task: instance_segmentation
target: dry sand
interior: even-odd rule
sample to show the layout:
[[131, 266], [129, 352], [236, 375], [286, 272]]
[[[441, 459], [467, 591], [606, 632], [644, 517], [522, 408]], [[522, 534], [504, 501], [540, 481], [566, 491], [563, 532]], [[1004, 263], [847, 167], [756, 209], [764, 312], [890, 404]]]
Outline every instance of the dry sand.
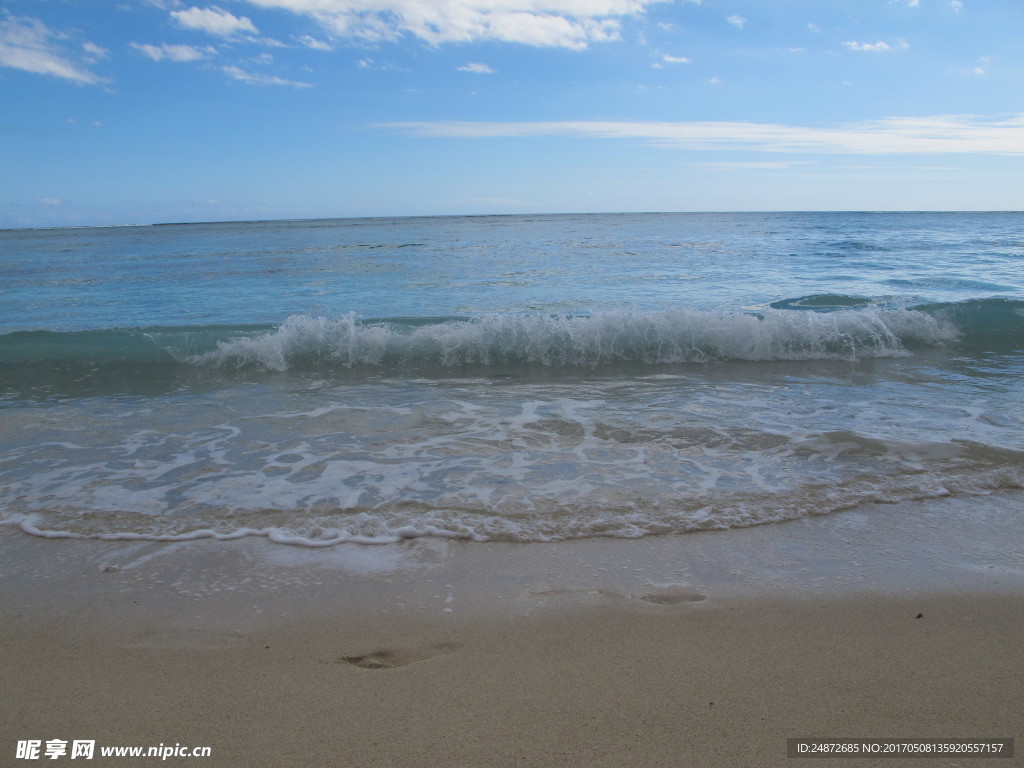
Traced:
[[[531, 766], [1018, 765], [1021, 758], [984, 761], [964, 758], [794, 760], [785, 756], [789, 737], [1018, 738], [1024, 713], [1024, 566], [1019, 532], [1020, 498], [998, 500], [948, 501], [848, 513], [782, 526], [638, 541], [599, 540], [529, 545], [421, 541], [368, 552], [366, 547], [313, 553], [251, 540], [232, 543], [149, 544], [38, 540], [8, 529], [0, 538], [3, 567], [0, 750], [3, 764], [40, 764], [14, 758], [18, 739], [90, 739], [101, 745], [209, 745], [211, 758], [168, 757], [166, 765], [267, 766]], [[160, 759], [104, 759], [97, 755], [88, 765], [152, 764]]]

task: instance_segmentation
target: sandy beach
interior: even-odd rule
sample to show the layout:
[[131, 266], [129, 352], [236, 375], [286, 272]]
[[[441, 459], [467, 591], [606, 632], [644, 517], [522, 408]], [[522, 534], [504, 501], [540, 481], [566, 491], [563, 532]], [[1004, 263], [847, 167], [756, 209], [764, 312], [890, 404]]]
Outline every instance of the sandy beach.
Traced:
[[[100, 757], [99, 746], [209, 746], [211, 757], [168, 757], [166, 764], [234, 766], [548, 766], [785, 766], [787, 738], [1012, 738], [1020, 736], [1024, 571], [1016, 528], [1020, 499], [1007, 496], [872, 508], [775, 526], [633, 541], [599, 539], [528, 546], [422, 540], [395, 547], [301, 550], [256, 540], [176, 544], [42, 540], [8, 528], [3, 534], [2, 726], [5, 764], [32, 764], [13, 758], [19, 740], [95, 740], [93, 765], [144, 764], [160, 758]], [[926, 759], [829, 759], [827, 765], [975, 765], [979, 760], [946, 756]], [[1021, 765], [1020, 757], [983, 764]]]

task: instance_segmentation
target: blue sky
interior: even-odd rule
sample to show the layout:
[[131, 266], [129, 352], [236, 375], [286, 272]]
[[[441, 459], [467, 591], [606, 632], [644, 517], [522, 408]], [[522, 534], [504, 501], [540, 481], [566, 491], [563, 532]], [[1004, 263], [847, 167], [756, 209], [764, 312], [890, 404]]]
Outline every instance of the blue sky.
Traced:
[[602, 211], [1024, 209], [1024, 4], [1019, 0], [219, 0], [214, 4], [173, 0], [0, 0], [0, 227], [357, 216]]

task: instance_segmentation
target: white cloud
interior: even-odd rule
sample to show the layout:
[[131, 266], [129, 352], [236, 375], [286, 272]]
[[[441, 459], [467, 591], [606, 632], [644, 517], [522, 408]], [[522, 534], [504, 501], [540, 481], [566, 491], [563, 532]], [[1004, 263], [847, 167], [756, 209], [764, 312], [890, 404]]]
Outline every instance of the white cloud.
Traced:
[[962, 0], [949, 0], [949, 5], [955, 12], [959, 13], [963, 8], [963, 4]]
[[408, 71], [391, 62], [386, 61], [382, 62], [377, 61], [371, 58], [364, 58], [356, 61], [356, 66], [361, 69], [380, 71]]
[[170, 14], [180, 25], [186, 28], [200, 30], [217, 36], [228, 37], [241, 33], [259, 34], [249, 17], [238, 17], [216, 6], [212, 6], [206, 9], [193, 7], [180, 11], [174, 11]]
[[976, 75], [985, 75], [985, 69], [979, 66], [973, 69], [973, 73]]
[[328, 51], [332, 51], [334, 46], [324, 41], [315, 38], [309, 35], [302, 35], [295, 38], [297, 41], [307, 48], [315, 50]]
[[131, 47], [156, 62], [165, 60], [177, 62], [186, 62], [204, 59], [216, 54], [216, 49], [210, 47], [200, 48], [193, 46], [177, 44], [163, 44], [158, 46], [147, 44], [139, 44], [132, 42]]
[[591, 44], [619, 39], [622, 18], [640, 14], [651, 4], [670, 0], [247, 0], [252, 4], [264, 7], [285, 9], [315, 18], [333, 34], [370, 41], [396, 40], [403, 36], [412, 36], [433, 45], [454, 42], [496, 41], [511, 42], [543, 47], [559, 47], [580, 50]]
[[460, 71], [478, 74], [494, 74], [495, 72], [490, 66], [484, 63], [470, 62], [463, 66], [456, 68]]
[[893, 50], [903, 50], [910, 47], [906, 40], [900, 39], [893, 47], [883, 41], [879, 41], [875, 43], [863, 43], [855, 41], [846, 42], [842, 45], [852, 50], [866, 52], [883, 52]]
[[54, 198], [46, 197], [37, 199], [40, 204], [45, 205], [51, 207], [57, 207], [61, 206], [63, 201], [58, 198]]
[[[37, 19], [9, 16], [0, 20], [0, 66], [57, 77], [80, 84], [97, 84], [107, 82], [106, 78], [100, 77], [72, 59], [72, 54], [62, 49], [60, 42], [68, 37], [51, 29]], [[86, 58], [101, 58], [100, 53], [106, 54], [106, 50], [89, 43], [84, 43], [82, 49]]]
[[679, 57], [666, 54], [662, 56], [662, 60], [666, 63], [690, 63], [691, 59], [684, 57]]
[[883, 41], [872, 44], [866, 43], [862, 43], [855, 41], [844, 42], [844, 46], [852, 50], [877, 52], [890, 50], [890, 46]]
[[741, 16], [735, 14], [730, 16], [726, 18], [727, 23], [742, 29], [748, 19]]
[[988, 118], [966, 115], [945, 115], [914, 118], [896, 117], [835, 127], [825, 127], [739, 122], [668, 122], [586, 121], [498, 123], [476, 122], [420, 122], [386, 124], [390, 128], [428, 137], [527, 137], [560, 136], [613, 139], [644, 140], [661, 147], [692, 150], [731, 149], [762, 152], [873, 155], [906, 154], [979, 154], [1024, 155], [1024, 112], [1011, 117]]
[[84, 42], [82, 46], [86, 59], [91, 62], [109, 58], [109, 50], [103, 48], [91, 42]]
[[288, 80], [275, 76], [251, 73], [244, 70], [236, 66], [224, 66], [221, 69], [232, 78], [249, 84], [258, 85], [285, 85], [300, 88], [313, 87], [308, 83]]
[[813, 33], [820, 33], [820, 27], [814, 23], [810, 21], [807, 25], [808, 30]]

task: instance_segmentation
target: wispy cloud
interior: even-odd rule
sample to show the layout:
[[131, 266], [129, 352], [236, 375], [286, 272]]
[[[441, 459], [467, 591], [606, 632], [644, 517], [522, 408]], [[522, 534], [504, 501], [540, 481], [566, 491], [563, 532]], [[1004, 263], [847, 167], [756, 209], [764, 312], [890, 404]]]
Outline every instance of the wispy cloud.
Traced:
[[302, 35], [295, 38], [297, 41], [305, 47], [313, 50], [328, 51], [332, 51], [334, 48], [330, 43], [320, 40], [309, 35]]
[[737, 27], [742, 29], [746, 23], [747, 19], [741, 16], [733, 14], [727, 17], [726, 20], [729, 24]]
[[843, 45], [852, 50], [866, 52], [884, 52], [892, 50], [903, 50], [909, 48], [909, 44], [905, 39], [900, 39], [893, 46], [883, 41], [879, 41], [875, 43], [865, 43], [854, 41], [845, 42]]
[[581, 50], [592, 44], [620, 39], [621, 19], [643, 13], [647, 6], [667, 0], [247, 0], [252, 4], [264, 7], [285, 9], [315, 18], [334, 35], [372, 41], [396, 40], [404, 36], [415, 37], [432, 45], [486, 41], [512, 42], [542, 47], [558, 47]]
[[86, 60], [93, 62], [109, 58], [109, 50], [90, 42], [84, 42], [82, 47]]
[[490, 66], [484, 63], [472, 62], [457, 68], [459, 71], [477, 74], [494, 74], [495, 72]]
[[312, 84], [303, 82], [288, 80], [280, 77], [248, 72], [236, 66], [224, 66], [221, 69], [232, 78], [239, 81], [254, 85], [281, 85], [299, 88], [307, 88], [312, 87]]
[[797, 166], [808, 165], [814, 165], [815, 163], [811, 161], [766, 161], [762, 162], [718, 162], [698, 163], [692, 164], [696, 167], [712, 170], [732, 171], [735, 170], [786, 170]]
[[209, 46], [202, 48], [179, 44], [162, 44], [158, 46], [149, 44], [139, 44], [132, 42], [130, 46], [155, 62], [159, 62], [164, 60], [178, 62], [189, 62], [204, 59], [216, 54], [217, 50]]
[[176, 8], [180, 8], [183, 4], [180, 0], [139, 0], [140, 3], [153, 6], [162, 10], [168, 10]]
[[[0, 20], [0, 66], [61, 78], [81, 85], [102, 84], [108, 80], [91, 71], [81, 63], [75, 61], [76, 54], [65, 49], [64, 44], [69, 36], [51, 29], [37, 19], [21, 17], [8, 16]], [[106, 57], [107, 50], [86, 41], [81, 48], [81, 55], [87, 62]]]
[[193, 7], [179, 11], [172, 11], [171, 15], [179, 25], [186, 28], [200, 30], [216, 36], [229, 37], [242, 33], [258, 34], [258, 30], [248, 17], [238, 17], [216, 6], [204, 9]]
[[895, 117], [834, 127], [819, 127], [765, 123], [721, 122], [566, 121], [558, 122], [420, 122], [390, 123], [381, 126], [428, 137], [479, 138], [560, 136], [617, 140], [641, 140], [661, 147], [691, 150], [719, 150], [730, 149], [762, 152], [873, 155], [906, 154], [985, 154], [1024, 155], [1024, 117], [1024, 113], [1008, 117], [990, 118], [966, 115], [946, 115], [923, 117]]
[[371, 58], [364, 58], [356, 61], [356, 66], [361, 69], [370, 70], [395, 72], [408, 71], [390, 61], [377, 61]]

